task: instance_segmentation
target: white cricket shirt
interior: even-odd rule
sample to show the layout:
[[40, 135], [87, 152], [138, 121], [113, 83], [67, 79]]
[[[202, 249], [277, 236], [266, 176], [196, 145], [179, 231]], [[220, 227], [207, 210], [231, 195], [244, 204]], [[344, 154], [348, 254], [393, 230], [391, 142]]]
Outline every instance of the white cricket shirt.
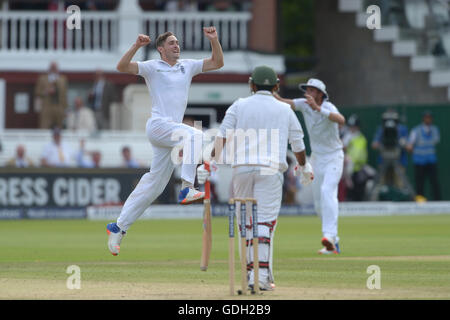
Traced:
[[[295, 109], [302, 112], [310, 140], [311, 151], [316, 154], [328, 154], [343, 149], [343, 145], [339, 135], [339, 128], [337, 123], [330, 120], [319, 112], [313, 110], [306, 102], [306, 98], [300, 98], [298, 99], [294, 99]], [[338, 109], [329, 101], [324, 101], [320, 107], [335, 113], [339, 113]]]
[[150, 60], [143, 62], [137, 62], [139, 71], [138, 74], [144, 78], [149, 91], [152, 103], [152, 117], [170, 118], [173, 122], [181, 123], [183, 119], [187, 104], [190, 85], [193, 77], [202, 72], [203, 64], [203, 60], [185, 59], [181, 59], [173, 66], [162, 60]]
[[52, 141], [45, 146], [43, 150], [41, 158], [44, 158], [49, 166], [56, 167], [67, 167], [74, 166], [74, 154], [70, 147], [62, 142], [58, 146]]
[[218, 137], [226, 137], [227, 141], [224, 150], [226, 150], [226, 163], [230, 163], [234, 167], [241, 165], [251, 165], [266, 166], [274, 168], [283, 172], [287, 170], [288, 166], [286, 159], [287, 145], [289, 141], [294, 152], [299, 152], [305, 149], [303, 141], [303, 131], [300, 123], [289, 105], [274, 98], [271, 92], [262, 90], [249, 97], [236, 100], [228, 109], [219, 130]]

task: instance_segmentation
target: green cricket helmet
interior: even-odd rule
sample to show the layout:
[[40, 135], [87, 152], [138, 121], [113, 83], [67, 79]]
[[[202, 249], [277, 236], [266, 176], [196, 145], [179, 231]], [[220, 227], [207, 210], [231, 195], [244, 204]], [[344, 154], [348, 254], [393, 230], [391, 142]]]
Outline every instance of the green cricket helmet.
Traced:
[[267, 66], [259, 66], [254, 69], [250, 78], [249, 77], [249, 82], [250, 82], [256, 85], [267, 86], [274, 86], [279, 83], [279, 80], [275, 71], [271, 68]]

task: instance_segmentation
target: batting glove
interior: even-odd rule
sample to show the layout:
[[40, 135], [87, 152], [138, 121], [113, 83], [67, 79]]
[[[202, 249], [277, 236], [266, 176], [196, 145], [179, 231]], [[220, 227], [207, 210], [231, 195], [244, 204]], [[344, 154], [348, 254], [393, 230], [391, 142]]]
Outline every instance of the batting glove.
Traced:
[[211, 174], [211, 172], [213, 172], [217, 171], [218, 168], [216, 163], [215, 161], [211, 161], [210, 163], [209, 161], [209, 169], [208, 171], [205, 167], [205, 164], [200, 165], [197, 169], [197, 179], [199, 184], [204, 184], [209, 178]]
[[294, 173], [295, 177], [300, 175], [300, 181], [302, 185], [306, 186], [312, 183], [314, 176], [312, 167], [307, 161], [304, 166], [300, 166], [299, 164], [296, 165], [294, 169]]

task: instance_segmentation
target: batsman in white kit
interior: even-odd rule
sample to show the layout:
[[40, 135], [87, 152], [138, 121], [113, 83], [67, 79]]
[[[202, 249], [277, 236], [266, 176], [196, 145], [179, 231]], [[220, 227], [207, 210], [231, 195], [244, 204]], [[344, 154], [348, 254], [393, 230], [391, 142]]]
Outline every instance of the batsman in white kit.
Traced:
[[[205, 59], [180, 59], [180, 47], [176, 36], [170, 32], [166, 32], [158, 36], [156, 40], [156, 46], [161, 58], [140, 62], [131, 61], [138, 49], [149, 44], [151, 40], [147, 35], [139, 35], [136, 41], [120, 60], [116, 69], [121, 72], [142, 76], [148, 88], [152, 103], [151, 110], [151, 115], [146, 124], [146, 134], [152, 146], [153, 154], [150, 171], [142, 176], [139, 182], [127, 199], [116, 222], [107, 225], [108, 241], [108, 248], [113, 255], [119, 255], [121, 241], [129, 228], [164, 190], [176, 165], [171, 156], [173, 148], [182, 143], [183, 149], [183, 157], [181, 169], [182, 186], [178, 199], [179, 204], [189, 204], [204, 198], [204, 193], [193, 188], [196, 173], [196, 169], [201, 160], [202, 150], [201, 144], [203, 136], [201, 131], [182, 123], [187, 104], [189, 89], [193, 77], [200, 73], [220, 69], [223, 65], [223, 53], [215, 27], [204, 27], [203, 31], [205, 36], [209, 39], [212, 49], [212, 57]], [[181, 143], [179, 137], [183, 138]]]
[[276, 94], [275, 97], [281, 101], [288, 103], [294, 109], [302, 112], [310, 139], [311, 152], [311, 161], [314, 171], [313, 193], [315, 210], [322, 220], [322, 229], [323, 237], [321, 242], [324, 247], [319, 250], [319, 254], [336, 254], [340, 253], [338, 230], [338, 186], [343, 170], [344, 157], [342, 141], [339, 136], [339, 124], [344, 125], [345, 121], [344, 116], [340, 114], [338, 110], [328, 99], [328, 95], [325, 84], [321, 81], [317, 79], [309, 79], [306, 84], [300, 84], [299, 88], [305, 92], [305, 98], [291, 99], [285, 99]]
[[[303, 140], [303, 131], [300, 123], [288, 104], [279, 101], [274, 98], [273, 94], [278, 88], [278, 79], [274, 70], [266, 66], [260, 66], [255, 68], [249, 81], [251, 90], [254, 94], [248, 97], [236, 100], [228, 109], [219, 130], [212, 155], [217, 163], [230, 163], [233, 169], [232, 178], [232, 198], [254, 198], [257, 202], [258, 244], [253, 244], [252, 231], [247, 230], [247, 252], [241, 254], [246, 254], [249, 290], [255, 287], [253, 270], [254, 260], [252, 246], [258, 245], [259, 285], [260, 290], [272, 290], [274, 286], [273, 265], [273, 239], [282, 199], [283, 173], [289, 168], [286, 159], [287, 148], [289, 142], [298, 162], [295, 168], [295, 175], [301, 175], [301, 179], [304, 184], [309, 184], [314, 178], [311, 165], [306, 162], [305, 147]], [[197, 168], [197, 176], [199, 183], [204, 183], [210, 174], [202, 165]], [[240, 227], [252, 229], [249, 216], [245, 225]]]

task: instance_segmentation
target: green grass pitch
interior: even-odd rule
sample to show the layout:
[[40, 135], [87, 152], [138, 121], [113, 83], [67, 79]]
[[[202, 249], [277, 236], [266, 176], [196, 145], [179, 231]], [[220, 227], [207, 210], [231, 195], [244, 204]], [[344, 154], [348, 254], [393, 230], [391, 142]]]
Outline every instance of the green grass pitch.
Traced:
[[[339, 223], [342, 254], [330, 256], [319, 256], [316, 251], [320, 249], [321, 227], [319, 218], [314, 216], [300, 217], [279, 216], [274, 243], [274, 270], [276, 289], [259, 296], [228, 296], [228, 225], [226, 217], [213, 217], [213, 247], [208, 271], [202, 272], [199, 267], [201, 250], [202, 222], [198, 220], [138, 220], [130, 229], [123, 241], [120, 255], [114, 258], [107, 249], [106, 221], [70, 220], [36, 220], [0, 221], [1, 252], [0, 259], [0, 299], [231, 299], [423, 299], [450, 299], [450, 215], [431, 215], [425, 216], [341, 217]], [[81, 271], [81, 289], [68, 290], [66, 283], [69, 275], [66, 270], [69, 265], [78, 265]], [[369, 275], [366, 269], [371, 265], [376, 265], [380, 268], [381, 289], [369, 290], [366, 285]], [[236, 256], [236, 289], [239, 289], [239, 264]]]

